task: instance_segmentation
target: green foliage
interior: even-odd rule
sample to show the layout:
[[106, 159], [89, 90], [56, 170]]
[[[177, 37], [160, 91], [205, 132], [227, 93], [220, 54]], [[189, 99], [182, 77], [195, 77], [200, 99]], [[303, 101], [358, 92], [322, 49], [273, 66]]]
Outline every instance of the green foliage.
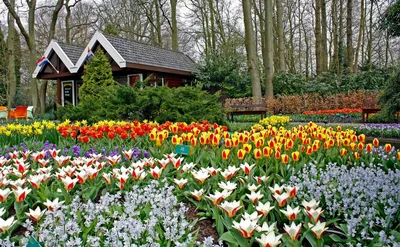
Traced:
[[384, 89], [392, 71], [392, 68], [384, 69], [380, 69], [376, 68], [372, 70], [362, 71], [355, 74], [343, 74], [341, 79], [336, 73], [324, 73], [312, 80], [308, 80], [303, 74], [297, 74], [283, 73], [277, 74], [274, 78], [274, 94], [279, 95], [285, 94], [285, 95], [309, 93], [318, 93], [324, 95], [332, 94], [351, 91], [378, 91]]
[[398, 0], [388, 8], [382, 19], [382, 27], [388, 30], [390, 36], [395, 37], [400, 36], [400, 0]]
[[274, 80], [274, 93], [277, 94], [300, 94], [304, 93], [304, 88], [305, 90], [304, 84], [307, 80], [307, 79], [304, 74], [303, 74], [280, 73], [275, 75]]
[[215, 55], [207, 59], [205, 64], [197, 75], [197, 82], [202, 85], [205, 89], [210, 90], [214, 89], [221, 90], [225, 93], [234, 98], [251, 96], [251, 86], [249, 74], [247, 71], [242, 71], [240, 57], [236, 56], [227, 57], [219, 56]]
[[85, 66], [85, 71], [82, 77], [83, 83], [79, 91], [79, 95], [81, 102], [87, 101], [91, 101], [93, 99], [100, 99], [104, 98], [109, 90], [115, 83], [112, 74], [112, 70], [109, 61], [105, 55], [103, 51], [99, 50], [88, 62]]
[[73, 121], [86, 119], [91, 123], [106, 119], [111, 120], [151, 120], [159, 122], [172, 121], [180, 121], [189, 123], [193, 121], [200, 121], [206, 119], [212, 122], [223, 123], [225, 122], [221, 104], [219, 102], [219, 94], [210, 94], [198, 87], [180, 87], [176, 88], [162, 87], [148, 87], [143, 89], [139, 89], [123, 86], [115, 86], [106, 96], [101, 99], [90, 98], [89, 100], [82, 101], [75, 107], [71, 105], [60, 108], [57, 113], [58, 118], [62, 120], [69, 119]]
[[384, 92], [381, 96], [379, 100], [379, 104], [381, 104], [382, 108], [381, 112], [378, 114], [381, 116], [386, 120], [389, 122], [393, 122], [396, 120], [395, 117], [396, 112], [400, 111], [400, 70], [399, 68], [395, 74], [391, 77], [387, 86]]

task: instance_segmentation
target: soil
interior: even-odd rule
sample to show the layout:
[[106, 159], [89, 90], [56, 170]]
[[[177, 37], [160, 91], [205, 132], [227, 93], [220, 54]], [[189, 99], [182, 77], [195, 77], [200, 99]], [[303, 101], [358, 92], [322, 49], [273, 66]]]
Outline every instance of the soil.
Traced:
[[[213, 225], [213, 221], [209, 219], [205, 219], [197, 222], [194, 227], [194, 229], [199, 229], [199, 231], [197, 237], [197, 241], [203, 242], [205, 238], [212, 236], [214, 240], [214, 244], [218, 243], [219, 236], [214, 226]], [[186, 217], [191, 221], [193, 221], [199, 218], [197, 215], [197, 209], [194, 205], [189, 202], [185, 202], [186, 206], [188, 209], [185, 214]]]

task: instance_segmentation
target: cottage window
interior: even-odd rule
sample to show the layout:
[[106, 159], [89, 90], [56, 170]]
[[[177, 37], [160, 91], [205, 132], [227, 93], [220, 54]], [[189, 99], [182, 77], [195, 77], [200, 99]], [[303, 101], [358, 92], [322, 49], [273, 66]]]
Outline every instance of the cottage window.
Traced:
[[129, 74], [131, 75], [127, 75], [127, 85], [132, 87], [135, 86], [136, 83], [140, 81], [143, 81], [143, 74]]

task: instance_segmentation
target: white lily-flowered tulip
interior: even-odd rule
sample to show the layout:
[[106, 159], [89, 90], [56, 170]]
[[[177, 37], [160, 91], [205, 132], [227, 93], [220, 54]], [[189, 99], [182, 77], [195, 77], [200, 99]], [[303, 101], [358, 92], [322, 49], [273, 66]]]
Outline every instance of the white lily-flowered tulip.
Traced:
[[202, 170], [198, 171], [192, 171], [192, 176], [193, 174], [194, 179], [202, 184], [204, 183], [206, 179], [210, 176], [208, 172], [209, 171], [205, 171]]
[[303, 207], [307, 210], [314, 209], [316, 209], [319, 205], [319, 201], [317, 201], [314, 199], [312, 199], [312, 200], [308, 202], [304, 200], [302, 202]]
[[59, 198], [54, 199], [56, 200], [50, 201], [48, 198], [44, 204], [47, 208], [49, 211], [53, 211], [59, 209], [62, 205], [65, 202], [63, 201], [59, 201]]
[[0, 218], [0, 233], [4, 233], [8, 231], [17, 221], [18, 220], [14, 220], [14, 216], [12, 216], [6, 220], [2, 220], [4, 219]]
[[258, 221], [262, 216], [263, 215], [259, 215], [256, 211], [251, 214], [248, 214], [246, 211], [242, 216], [242, 218], [245, 219], [252, 221]]
[[263, 234], [262, 233], [261, 238], [256, 238], [256, 241], [259, 242], [260, 246], [265, 247], [275, 247], [280, 245], [281, 243], [280, 238], [281, 240], [282, 234], [280, 234], [276, 236], [274, 232], [272, 231], [267, 234]]
[[183, 189], [186, 185], [188, 181], [187, 179], [181, 178], [182, 179], [177, 180], [179, 179], [174, 179], [174, 183], [177, 184], [180, 189]]
[[237, 229], [244, 238], [251, 238], [254, 231], [258, 226], [257, 223], [257, 221], [253, 221], [246, 219], [241, 219], [240, 223], [235, 221], [233, 223], [233, 228]]
[[235, 183], [233, 183], [229, 181], [225, 182], [227, 183], [223, 182], [219, 182], [218, 185], [221, 189], [226, 190], [232, 191], [236, 189], [237, 188], [237, 184]]
[[200, 201], [202, 197], [202, 195], [203, 195], [205, 191], [204, 189], [199, 189], [201, 190], [195, 190], [192, 192], [191, 193], [192, 196], [198, 201]]
[[150, 174], [154, 177], [152, 178], [158, 179], [160, 177], [163, 170], [164, 169], [162, 169], [157, 166], [155, 167], [150, 169]]
[[276, 222], [275, 222], [270, 225], [269, 226], [267, 222], [264, 222], [262, 226], [259, 226], [256, 230], [259, 232], [265, 232], [267, 234], [274, 231], [276, 227]]
[[219, 205], [218, 206], [218, 207], [225, 211], [230, 218], [234, 217], [235, 216], [237, 211], [241, 208], [243, 207], [240, 205], [240, 201], [238, 201], [228, 202], [226, 201]]
[[274, 184], [274, 187], [269, 187], [269, 188], [274, 195], [277, 194], [279, 195], [282, 194], [284, 187], [285, 186], [279, 186], [278, 184]]
[[325, 211], [321, 209], [323, 208], [319, 208], [315, 209], [311, 208], [310, 210], [306, 210], [306, 212], [312, 222], [315, 223], [319, 220], [320, 215]]
[[31, 189], [25, 188], [17, 187], [13, 192], [15, 196], [15, 198], [17, 202], [21, 202], [25, 200], [26, 197], [29, 192], [31, 192]]
[[251, 194], [246, 194], [246, 195], [252, 202], [253, 203], [257, 203], [260, 199], [264, 197], [264, 196], [260, 191], [256, 192], [253, 192], [252, 190]]
[[297, 216], [300, 211], [300, 210], [299, 206], [295, 208], [290, 207], [290, 205], [287, 205], [287, 210], [283, 210], [281, 209], [280, 211], [285, 214], [286, 217], [291, 221], [292, 221], [296, 220]]
[[258, 184], [262, 184], [262, 182], [266, 182], [269, 178], [269, 176], [262, 176], [260, 177], [256, 176], [253, 178], [255, 178]]
[[312, 232], [313, 232], [317, 239], [319, 239], [321, 238], [323, 233], [328, 229], [330, 228], [326, 227], [325, 228], [326, 222], [321, 223], [319, 220], [315, 225], [313, 225], [310, 223], [308, 224]]
[[71, 177], [67, 176], [63, 178], [61, 178], [61, 180], [63, 183], [66, 190], [69, 191], [73, 189], [78, 181], [78, 179], [76, 178], [72, 179]]
[[39, 206], [34, 210], [30, 209], [29, 208], [29, 213], [24, 213], [28, 216], [34, 221], [36, 222], [40, 221], [40, 220], [43, 216], [46, 210], [45, 208], [43, 211], [42, 211]]
[[275, 208], [275, 206], [271, 206], [271, 203], [269, 202], [267, 202], [264, 204], [261, 202], [260, 201], [256, 207], [256, 211], [260, 214], [264, 216], [268, 215], [268, 214], [271, 210]]
[[286, 204], [288, 197], [289, 199], [289, 194], [285, 193], [281, 193], [283, 194], [274, 194], [273, 196], [276, 200], [278, 203], [279, 207], [284, 207]]
[[301, 232], [301, 230], [302, 224], [296, 225], [293, 221], [290, 226], [284, 224], [284, 229], [288, 235], [293, 241], [297, 239], [299, 236]]
[[247, 186], [247, 187], [249, 191], [254, 192], [258, 190], [261, 186], [262, 185], [258, 185], [252, 184], [250, 185]]
[[7, 198], [11, 192], [12, 191], [8, 188], [4, 188], [6, 189], [0, 189], [0, 202], [5, 202], [3, 201], [7, 200]]
[[256, 164], [250, 165], [247, 163], [243, 163], [245, 164], [241, 164], [240, 167], [244, 172], [246, 174], [250, 174], [252, 169], [255, 165]]

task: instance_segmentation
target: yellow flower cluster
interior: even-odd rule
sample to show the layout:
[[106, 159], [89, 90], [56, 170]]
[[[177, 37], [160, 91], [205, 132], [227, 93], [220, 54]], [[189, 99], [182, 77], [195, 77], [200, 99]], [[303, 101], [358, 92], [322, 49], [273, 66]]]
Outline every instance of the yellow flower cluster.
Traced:
[[43, 134], [43, 130], [50, 129], [55, 129], [57, 125], [53, 122], [44, 120], [40, 122], [36, 121], [29, 125], [10, 123], [9, 124], [0, 126], [0, 135], [3, 135], [10, 136], [14, 134], [19, 134], [27, 136], [36, 135], [41, 135]]
[[288, 116], [279, 116], [273, 115], [273, 116], [265, 118], [261, 120], [260, 119], [260, 124], [264, 126], [269, 126], [267, 125], [276, 126], [283, 126], [290, 122], [290, 117]]

